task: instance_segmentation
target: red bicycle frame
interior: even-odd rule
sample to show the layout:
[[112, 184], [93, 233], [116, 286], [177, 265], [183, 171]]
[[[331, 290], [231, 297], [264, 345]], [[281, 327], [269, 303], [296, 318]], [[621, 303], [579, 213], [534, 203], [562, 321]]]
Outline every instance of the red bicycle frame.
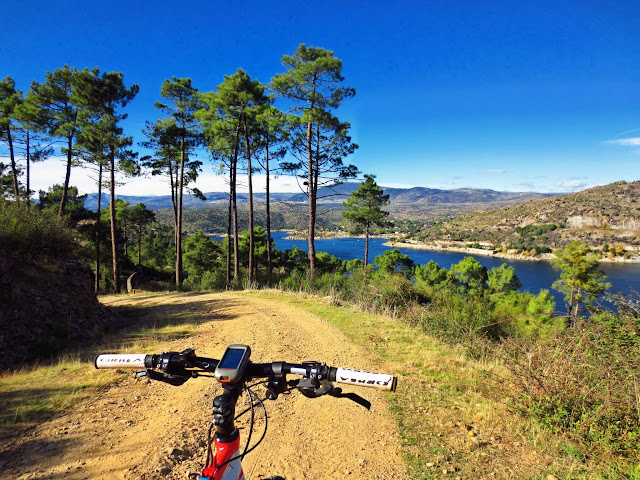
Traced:
[[239, 455], [240, 436], [238, 435], [236, 439], [228, 443], [224, 443], [214, 438], [215, 454], [213, 458], [212, 464], [204, 468], [200, 480], [245, 480]]

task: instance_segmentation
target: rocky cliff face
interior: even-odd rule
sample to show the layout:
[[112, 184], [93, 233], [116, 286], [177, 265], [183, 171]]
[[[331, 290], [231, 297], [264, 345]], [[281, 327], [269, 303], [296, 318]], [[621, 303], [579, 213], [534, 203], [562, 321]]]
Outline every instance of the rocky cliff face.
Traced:
[[565, 225], [568, 228], [575, 228], [594, 227], [598, 228], [603, 227], [607, 227], [614, 230], [635, 230], [640, 229], [640, 220], [636, 219], [620, 219], [615, 223], [609, 223], [609, 219], [602, 217], [576, 215], [567, 218]]

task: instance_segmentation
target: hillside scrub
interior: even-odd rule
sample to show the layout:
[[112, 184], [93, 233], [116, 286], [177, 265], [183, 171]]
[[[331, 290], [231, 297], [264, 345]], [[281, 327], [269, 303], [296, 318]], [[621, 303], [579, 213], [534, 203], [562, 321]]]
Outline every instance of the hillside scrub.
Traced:
[[75, 236], [68, 223], [59, 221], [56, 215], [49, 211], [41, 211], [37, 209], [27, 210], [23, 205], [7, 202], [0, 198], [0, 253], [14, 257], [43, 258], [65, 258], [72, 257], [78, 254], [78, 247]]
[[570, 329], [564, 329], [552, 336], [534, 341], [530, 338], [511, 338], [501, 344], [500, 351], [505, 365], [512, 373], [507, 383], [501, 383], [511, 390], [504, 392], [513, 408], [536, 419], [556, 433], [565, 435], [577, 444], [582, 455], [594, 458], [606, 458], [612, 454], [631, 459], [640, 456], [640, 401], [638, 395], [640, 384], [640, 317], [637, 302], [620, 299], [621, 314], [601, 313]]
[[387, 266], [378, 270], [357, 265], [349, 271], [345, 262], [341, 271], [326, 271], [312, 276], [306, 270], [296, 270], [282, 281], [282, 287], [289, 290], [320, 294], [332, 298], [333, 304], [348, 303], [368, 312], [389, 314], [422, 331], [451, 345], [461, 346], [469, 357], [477, 359], [499, 359], [511, 374], [492, 382], [495, 395], [505, 399], [516, 410], [550, 432], [566, 438], [572, 452], [616, 471], [633, 468], [633, 459], [637, 458], [640, 435], [640, 405], [637, 397], [640, 386], [640, 345], [637, 340], [640, 333], [638, 304], [623, 298], [618, 301], [619, 313], [601, 310], [587, 319], [567, 319], [554, 315], [555, 303], [547, 290], [535, 295], [519, 291], [519, 280], [506, 265], [488, 271], [470, 256], [448, 270], [433, 263], [405, 270], [398, 262], [396, 271], [387, 259], [376, 259], [377, 264]]

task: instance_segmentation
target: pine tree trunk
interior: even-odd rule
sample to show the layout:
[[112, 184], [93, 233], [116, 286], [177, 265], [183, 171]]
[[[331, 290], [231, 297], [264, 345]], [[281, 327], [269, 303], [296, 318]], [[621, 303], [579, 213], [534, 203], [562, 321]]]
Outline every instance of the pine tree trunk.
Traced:
[[94, 289], [95, 293], [98, 293], [100, 286], [100, 246], [101, 224], [101, 205], [102, 183], [102, 176], [103, 168], [101, 163], [99, 163], [98, 191], [97, 206], [96, 230], [95, 247], [96, 251], [95, 264], [95, 276]]
[[127, 228], [126, 213], [123, 217], [123, 233], [124, 251], [124, 255], [128, 257], [128, 233]]
[[265, 164], [266, 176], [266, 225], [267, 237], [266, 241], [267, 247], [267, 273], [269, 282], [271, 281], [272, 271], [273, 269], [271, 251], [272, 247], [271, 243], [271, 230], [270, 207], [270, 182], [269, 159], [269, 141], [267, 136]]
[[13, 182], [13, 190], [16, 203], [20, 202], [18, 178], [17, 165], [16, 166], [15, 155], [13, 145], [12, 133], [8, 125], [6, 130], [9, 149], [10, 155], [11, 167]]
[[570, 293], [569, 306], [568, 311], [570, 315], [572, 310], [573, 309], [574, 299], [574, 293], [575, 293], [573, 288], [572, 286]]
[[70, 181], [70, 177], [72, 162], [72, 137], [70, 136], [68, 137], [67, 154], [67, 160], [66, 171], [61, 200], [59, 212], [58, 216], [60, 219], [64, 215], [67, 202], [68, 198], [68, 189]]
[[121, 290], [120, 281], [120, 271], [117, 252], [116, 223], [115, 200], [115, 150], [112, 146], [110, 149], [110, 170], [111, 168], [110, 177], [111, 182], [110, 185], [110, 215], [111, 227], [112, 249], [113, 278], [114, 286], [114, 292], [119, 294]]
[[30, 209], [31, 205], [30, 177], [30, 131], [26, 129], [26, 198], [27, 208]]
[[176, 165], [174, 178], [174, 171], [173, 164], [169, 157], [169, 174], [170, 178], [171, 194], [172, 208], [174, 219], [174, 246], [176, 249], [175, 256], [177, 259], [177, 250], [178, 240], [177, 236], [178, 228], [178, 185], [178, 166]]
[[369, 228], [368, 224], [365, 228], [365, 253], [364, 266], [366, 270], [366, 268], [368, 264], [369, 248]]
[[[315, 218], [316, 192], [314, 186], [314, 161], [311, 143], [312, 127], [312, 123], [309, 121], [307, 131], [307, 152], [308, 156], [307, 161], [308, 165], [308, 176], [307, 180], [308, 184], [308, 194], [309, 204], [308, 213], [309, 217], [308, 228], [308, 254], [310, 270], [313, 275], [315, 268], [315, 246], [314, 242], [315, 232]], [[313, 104], [311, 108], [313, 110]]]
[[240, 128], [240, 124], [238, 123], [236, 134], [236, 142], [234, 152], [234, 156], [232, 168], [233, 168], [233, 192], [232, 199], [234, 238], [234, 280], [238, 280], [240, 272], [238, 236], [238, 223], [237, 200], [237, 167], [239, 144]]
[[181, 140], [181, 153], [180, 168], [178, 182], [178, 189], [177, 194], [178, 198], [177, 215], [176, 244], [176, 285], [178, 289], [181, 287], [183, 279], [182, 264], [182, 228], [183, 206], [184, 169], [186, 158], [186, 150], [185, 140], [183, 136]]
[[232, 199], [233, 221], [233, 237], [234, 243], [233, 247], [234, 251], [234, 280], [238, 280], [240, 271], [239, 256], [239, 250], [238, 239], [239, 231], [238, 222], [237, 199], [237, 191], [236, 193], [237, 185], [237, 159], [233, 165], [234, 172], [233, 173], [233, 192]]
[[141, 263], [141, 241], [142, 233], [142, 229], [140, 226], [138, 233], [138, 261], [137, 265], [139, 266], [143, 265]]
[[232, 209], [233, 187], [233, 170], [231, 166], [232, 160], [230, 157], [229, 174], [229, 186], [230, 184], [228, 207], [227, 230], [227, 239], [226, 262], [226, 283], [227, 289], [230, 285], [231, 281], [231, 268], [232, 230]]
[[249, 207], [249, 254], [248, 277], [249, 288], [253, 282], [255, 265], [254, 247], [255, 241], [253, 227], [254, 218], [253, 217], [253, 199], [252, 176], [251, 151], [250, 150], [248, 130], [245, 117], [244, 123], [245, 139], [245, 144], [247, 160], [248, 172]]

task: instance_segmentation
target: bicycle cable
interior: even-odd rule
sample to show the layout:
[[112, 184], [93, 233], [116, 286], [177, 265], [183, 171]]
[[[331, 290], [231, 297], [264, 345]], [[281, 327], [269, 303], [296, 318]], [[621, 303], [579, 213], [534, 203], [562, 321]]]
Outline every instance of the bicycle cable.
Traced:
[[[247, 454], [252, 452], [265, 438], [268, 426], [268, 415], [263, 400], [253, 393], [253, 391], [249, 387], [245, 385], [245, 390], [249, 399], [250, 407], [246, 409], [235, 417], [234, 420], [236, 420], [249, 411], [251, 411], [251, 417], [248, 436], [244, 452], [218, 465], [217, 468], [221, 468], [231, 462], [238, 459], [242, 460]], [[252, 435], [255, 422], [254, 407], [254, 397], [263, 410], [265, 421], [265, 426], [262, 435], [256, 444], [249, 448], [249, 443]], [[209, 449], [207, 457], [207, 466], [209, 463], [209, 453], [212, 453], [210, 445], [211, 445], [211, 437], [209, 437]], [[213, 426], [210, 427], [210, 433]]]

